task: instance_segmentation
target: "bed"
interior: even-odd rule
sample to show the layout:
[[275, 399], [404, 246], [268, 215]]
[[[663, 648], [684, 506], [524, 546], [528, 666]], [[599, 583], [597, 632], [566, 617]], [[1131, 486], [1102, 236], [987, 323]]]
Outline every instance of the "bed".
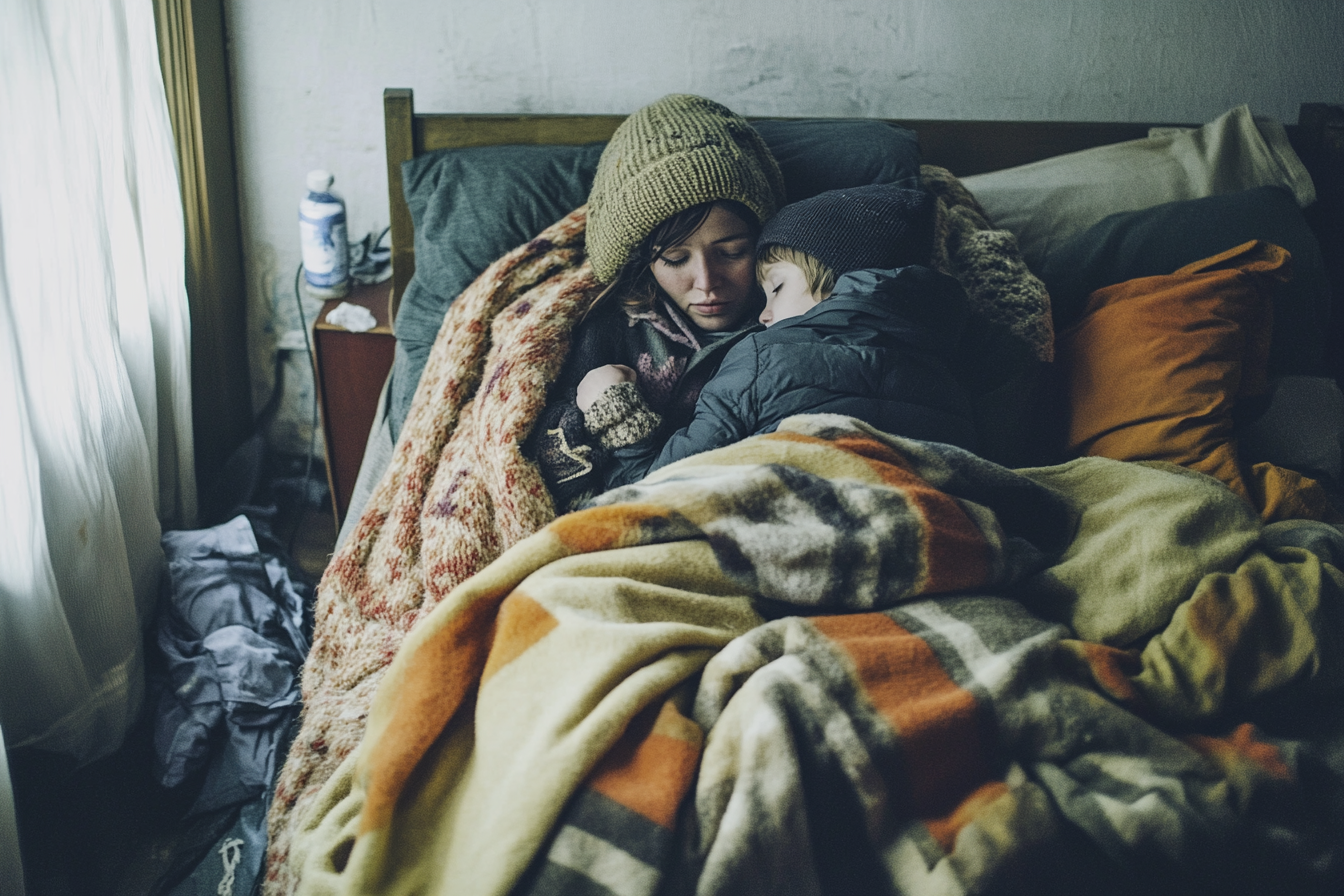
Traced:
[[582, 260], [584, 182], [620, 116], [472, 116], [416, 114], [410, 90], [387, 90], [385, 98], [398, 356], [342, 540], [319, 588], [313, 647], [304, 670], [304, 716], [272, 799], [266, 892], [813, 893], [1336, 891], [1344, 880], [1344, 538], [1339, 522], [1344, 232], [1344, 110], [1310, 103], [1287, 129], [1239, 107], [1212, 121], [1190, 125], [768, 119], [756, 123], [781, 162], [792, 198], [851, 182], [919, 182], [940, 198], [940, 265], [960, 279], [994, 337], [966, 349], [982, 424], [993, 436], [982, 456], [887, 435], [843, 417], [794, 417], [774, 433], [686, 460], [560, 517], [527, 452], [527, 438], [595, 283]]

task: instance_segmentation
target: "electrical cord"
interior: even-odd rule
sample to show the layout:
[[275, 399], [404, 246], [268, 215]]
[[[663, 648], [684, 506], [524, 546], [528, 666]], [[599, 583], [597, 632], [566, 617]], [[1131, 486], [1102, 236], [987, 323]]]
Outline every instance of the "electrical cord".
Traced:
[[[317, 393], [315, 354], [310, 333], [302, 303], [301, 283], [304, 268], [301, 262], [296, 269], [294, 284], [294, 293], [310, 368], [314, 375], [310, 436], [303, 480], [303, 509], [306, 514], [310, 498], [310, 479], [316, 451], [316, 435], [319, 423], [319, 409]], [[384, 249], [382, 244], [391, 231], [390, 224], [374, 240], [371, 233], [362, 240], [363, 250], [359, 258], [360, 275], [369, 279], [363, 280], [352, 271], [352, 278], [362, 282], [380, 282], [390, 276], [390, 247]], [[293, 552], [293, 542], [299, 528], [297, 523], [290, 536], [288, 548], [291, 557]]]
[[[304, 472], [300, 522], [306, 514], [310, 498], [310, 480], [316, 446], [316, 436], [319, 420], [316, 377], [315, 356], [304, 310], [302, 304], [301, 281], [304, 268], [301, 262], [296, 271], [294, 286], [294, 293], [309, 362], [309, 368], [313, 373], [312, 406], [310, 432], [310, 437]], [[287, 550], [293, 556], [293, 545], [299, 526], [297, 522], [290, 534]]]

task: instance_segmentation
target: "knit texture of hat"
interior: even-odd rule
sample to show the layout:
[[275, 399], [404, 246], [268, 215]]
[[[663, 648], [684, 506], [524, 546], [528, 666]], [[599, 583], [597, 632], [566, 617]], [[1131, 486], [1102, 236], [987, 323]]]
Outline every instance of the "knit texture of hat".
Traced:
[[611, 282], [639, 244], [664, 220], [695, 205], [722, 199], [739, 201], [764, 222], [784, 200], [784, 183], [780, 168], [764, 141], [746, 120], [716, 102], [694, 95], [676, 94], [665, 97], [633, 113], [619, 126], [600, 157], [588, 203], [586, 245], [593, 272], [601, 282]]
[[889, 269], [913, 265], [929, 265], [932, 257], [936, 200], [925, 191], [883, 184], [833, 190], [787, 205], [766, 223], [758, 240], [758, 250], [770, 245], [781, 245], [804, 252], [828, 266], [837, 278], [851, 271], [868, 268]]

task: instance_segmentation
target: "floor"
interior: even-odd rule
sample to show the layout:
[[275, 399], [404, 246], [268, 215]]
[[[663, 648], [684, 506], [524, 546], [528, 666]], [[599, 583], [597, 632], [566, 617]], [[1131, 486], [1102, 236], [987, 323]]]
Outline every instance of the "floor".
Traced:
[[[182, 844], [202, 835], [183, 819], [193, 797], [189, 781], [175, 790], [165, 789], [152, 778], [151, 716], [147, 712], [117, 753], [77, 770], [64, 757], [21, 750], [9, 753], [28, 896], [149, 896], [163, 891], [181, 862]], [[291, 558], [314, 582], [322, 574], [335, 544], [336, 526], [328, 504], [276, 515], [274, 533], [288, 543]]]

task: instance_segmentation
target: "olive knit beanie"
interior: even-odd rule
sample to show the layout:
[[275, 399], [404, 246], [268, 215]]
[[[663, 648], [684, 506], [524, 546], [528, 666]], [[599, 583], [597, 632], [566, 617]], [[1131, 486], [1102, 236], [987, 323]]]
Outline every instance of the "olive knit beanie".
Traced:
[[735, 200], [748, 207], [764, 223], [784, 201], [785, 190], [780, 168], [764, 141], [746, 120], [716, 102], [695, 95], [675, 94], [663, 98], [633, 113], [618, 127], [600, 157], [588, 203], [586, 244], [593, 271], [598, 280], [611, 283], [636, 247], [664, 220], [695, 205], [720, 199]]
[[868, 268], [889, 269], [913, 265], [930, 265], [933, 251], [935, 200], [927, 191], [882, 184], [832, 190], [786, 206], [767, 222], [758, 240], [758, 251], [769, 245], [781, 245], [804, 252], [828, 266], [837, 278], [851, 271]]

